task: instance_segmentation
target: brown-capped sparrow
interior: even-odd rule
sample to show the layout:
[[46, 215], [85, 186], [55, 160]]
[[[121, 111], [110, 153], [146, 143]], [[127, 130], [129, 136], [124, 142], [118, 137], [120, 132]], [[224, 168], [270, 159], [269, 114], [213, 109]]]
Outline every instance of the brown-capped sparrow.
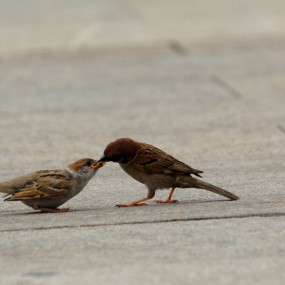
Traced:
[[65, 170], [41, 170], [21, 176], [5, 182], [0, 182], [0, 192], [7, 193], [8, 198], [4, 201], [20, 201], [36, 210], [40, 210], [43, 212], [65, 212], [69, 210], [69, 208], [57, 208], [79, 193], [87, 184], [92, 177], [96, 174], [97, 170], [103, 166], [105, 162], [98, 162], [89, 158], [84, 158], [69, 164]]
[[146, 185], [148, 189], [148, 193], [147, 197], [140, 199], [128, 204], [117, 204], [118, 207], [140, 206], [145, 205], [143, 202], [153, 198], [157, 189], [171, 188], [170, 194], [166, 200], [156, 201], [159, 203], [170, 203], [177, 202], [177, 200], [172, 200], [172, 196], [176, 188], [195, 188], [204, 189], [226, 197], [232, 200], [237, 200], [239, 197], [223, 189], [195, 178], [192, 175], [203, 177], [199, 174], [204, 172], [202, 171], [194, 169], [159, 149], [149, 144], [138, 142], [129, 138], [121, 138], [107, 145], [103, 156], [98, 162], [106, 162], [110, 161], [119, 163], [123, 170], [132, 177], [138, 181]]

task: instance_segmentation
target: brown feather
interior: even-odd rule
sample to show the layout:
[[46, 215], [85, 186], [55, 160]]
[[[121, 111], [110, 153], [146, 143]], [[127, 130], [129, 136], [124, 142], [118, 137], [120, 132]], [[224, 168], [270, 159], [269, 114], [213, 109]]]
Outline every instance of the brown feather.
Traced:
[[41, 183], [33, 182], [33, 184], [27, 186], [19, 191], [15, 193], [10, 197], [4, 200], [7, 201], [12, 201], [29, 200], [34, 199], [32, 200], [41, 199], [55, 199], [66, 196], [71, 188], [71, 184], [66, 181], [67, 182], [61, 181], [57, 183], [55, 183], [51, 186], [45, 183]]
[[204, 172], [199, 170], [194, 169], [163, 151], [151, 145], [144, 143], [139, 143], [141, 147], [137, 156], [136, 157], [136, 163], [141, 169], [147, 173], [155, 174], [178, 175], [193, 174], [199, 176], [199, 174]]

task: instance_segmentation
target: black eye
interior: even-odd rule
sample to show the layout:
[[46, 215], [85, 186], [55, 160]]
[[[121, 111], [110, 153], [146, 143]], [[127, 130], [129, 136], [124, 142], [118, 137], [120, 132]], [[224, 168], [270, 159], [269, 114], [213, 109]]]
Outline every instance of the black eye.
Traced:
[[92, 160], [88, 160], [85, 165], [88, 167], [92, 167], [90, 166], [94, 163], [93, 162]]

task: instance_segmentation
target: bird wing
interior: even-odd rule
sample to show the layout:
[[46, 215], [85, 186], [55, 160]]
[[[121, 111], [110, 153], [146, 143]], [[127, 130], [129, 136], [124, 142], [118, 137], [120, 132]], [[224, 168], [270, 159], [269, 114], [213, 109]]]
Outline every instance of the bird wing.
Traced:
[[203, 173], [202, 171], [194, 169], [161, 150], [153, 146], [141, 142], [141, 148], [133, 164], [139, 170], [149, 174], [155, 174], [174, 175], [172, 176], [181, 175], [193, 174], [199, 176], [199, 173]]
[[29, 200], [34, 199], [32, 200], [43, 199], [57, 199], [66, 196], [70, 191], [72, 186], [70, 177], [66, 172], [58, 170], [52, 171], [38, 171], [37, 176], [33, 181], [17, 191], [17, 192], [13, 193], [10, 197], [5, 200], [9, 201], [24, 200]]

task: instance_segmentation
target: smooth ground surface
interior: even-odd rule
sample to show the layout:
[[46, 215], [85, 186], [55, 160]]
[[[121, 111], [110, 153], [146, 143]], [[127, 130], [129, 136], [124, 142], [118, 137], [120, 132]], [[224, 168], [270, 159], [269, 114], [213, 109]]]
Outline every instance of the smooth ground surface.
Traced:
[[[115, 209], [114, 204], [129, 202], [146, 195], [145, 187], [129, 177], [116, 165], [111, 163], [102, 168], [82, 193], [67, 203], [72, 211], [61, 214], [39, 214], [19, 202], [0, 202], [0, 268], [1, 284], [144, 284], [285, 284], [285, 185], [284, 181], [285, 155], [285, 54], [284, 21], [285, 9], [283, 1], [238, 1], [239, 5], [222, 0], [217, 7], [210, 1], [177, 1], [181, 4], [172, 8], [173, 2], [125, 1], [125, 9], [115, 1], [81, 1], [80, 7], [77, 1], [27, 1], [25, 7], [20, 0], [15, 6], [9, 1], [1, 1], [0, 94], [0, 173], [2, 181], [30, 171], [49, 168], [60, 168], [81, 157], [100, 157], [107, 143], [117, 138], [127, 136], [155, 145], [194, 167], [204, 171], [204, 180], [225, 188], [240, 196], [240, 200], [232, 202], [214, 194], [196, 189], [178, 189], [174, 197], [181, 203], [168, 205], [158, 205], [151, 201], [147, 207]], [[155, 199], [165, 198], [169, 191], [157, 191]]]

